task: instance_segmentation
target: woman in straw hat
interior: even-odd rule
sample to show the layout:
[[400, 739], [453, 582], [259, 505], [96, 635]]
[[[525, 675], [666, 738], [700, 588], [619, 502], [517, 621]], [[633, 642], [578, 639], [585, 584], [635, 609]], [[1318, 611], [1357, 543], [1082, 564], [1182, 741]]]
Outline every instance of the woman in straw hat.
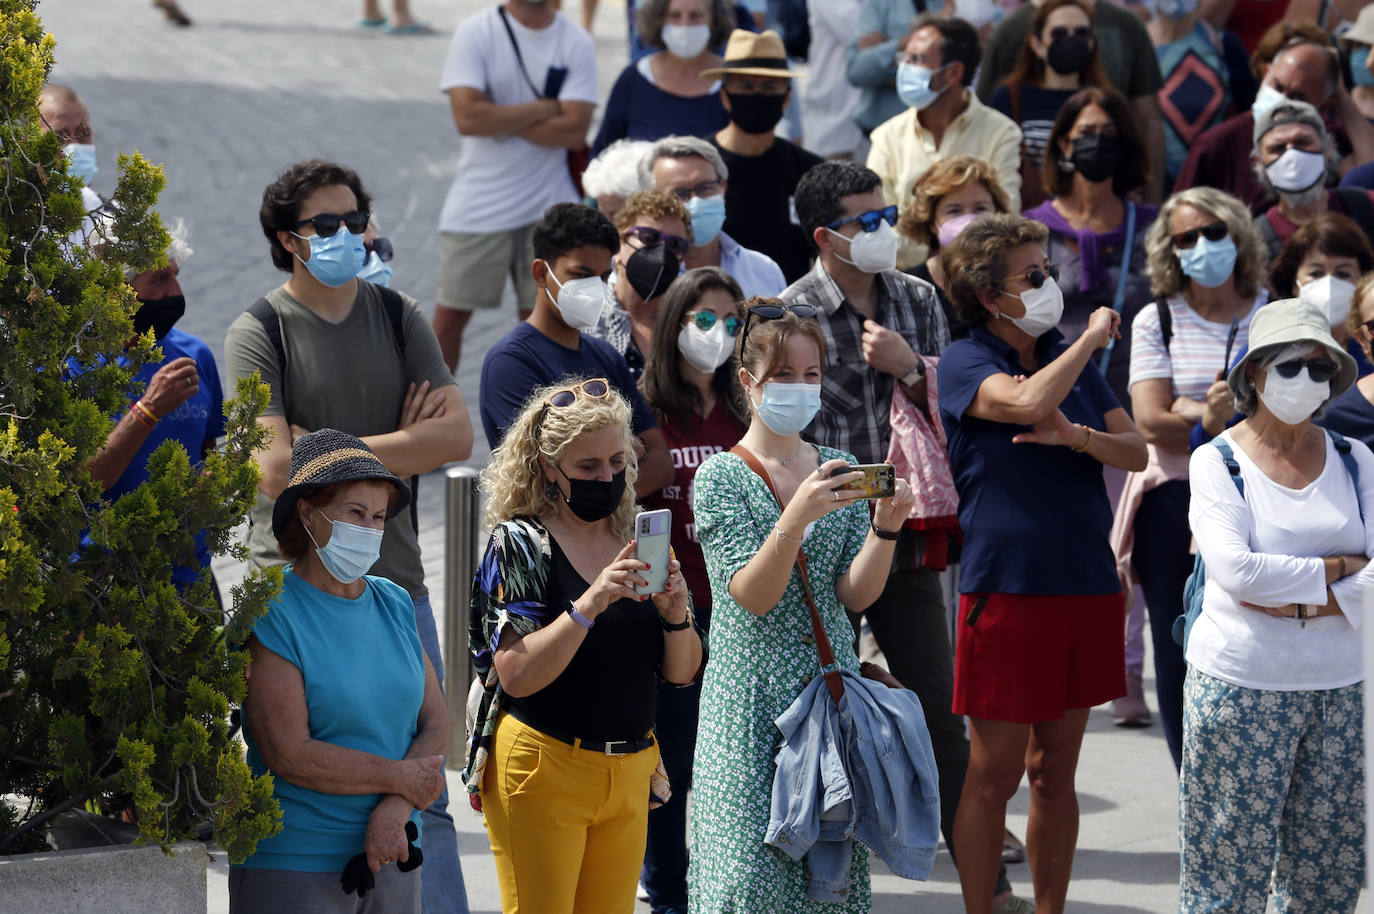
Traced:
[[283, 809], [282, 831], [257, 843], [256, 852], [230, 872], [230, 911], [419, 912], [421, 905], [418, 840], [419, 810], [427, 808], [444, 788], [443, 756], [448, 740], [447, 717], [437, 678], [422, 649], [408, 592], [386, 579], [365, 575], [378, 558], [385, 521], [410, 504], [410, 491], [358, 438], [335, 429], [322, 429], [297, 438], [292, 451], [290, 482], [274, 506], [273, 528], [282, 555], [294, 562], [286, 568], [281, 593], [255, 625], [249, 644], [252, 659], [242, 720], [252, 772], [274, 775], [273, 795]]
[[684, 686], [697, 678], [703, 653], [679, 563], [670, 559], [664, 591], [640, 595], [650, 565], [635, 558], [634, 456], [628, 403], [604, 379], [572, 380], [535, 390], [481, 475], [492, 535], [472, 586], [470, 645], [479, 679], [469, 703], [476, 706], [465, 779], [473, 805], [482, 809], [492, 845], [504, 910], [550, 914], [629, 914], [634, 910], [636, 877], [643, 859], [650, 801], [667, 799], [653, 726], [659, 679]]
[[1366, 518], [1374, 508], [1374, 457], [1364, 444], [1322, 431], [1311, 419], [1356, 381], [1355, 360], [1332, 338], [1326, 313], [1294, 298], [1261, 307], [1251, 322], [1248, 353], [1228, 372], [1227, 383], [1245, 419], [1195, 451], [1191, 457], [1189, 523], [1207, 570], [1201, 612], [1187, 635], [1180, 815], [1181, 911], [1264, 911], [1272, 884], [1280, 910], [1353, 912], [1363, 881], [1365, 806], [1361, 635], [1366, 599], [1374, 574], [1367, 561], [1374, 544]]

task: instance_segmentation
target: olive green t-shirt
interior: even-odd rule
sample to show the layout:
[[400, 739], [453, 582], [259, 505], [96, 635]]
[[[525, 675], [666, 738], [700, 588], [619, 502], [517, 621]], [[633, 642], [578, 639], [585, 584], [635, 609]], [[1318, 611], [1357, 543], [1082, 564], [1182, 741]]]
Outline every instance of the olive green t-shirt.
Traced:
[[[225, 339], [225, 361], [232, 384], [256, 370], [271, 389], [271, 399], [263, 415], [285, 417], [289, 423], [313, 430], [329, 427], [363, 437], [395, 432], [408, 383], [429, 381], [432, 390], [454, 383], [430, 325], [411, 298], [405, 295], [402, 327], [405, 344], [403, 361], [377, 287], [360, 280], [352, 312], [338, 325], [322, 319], [280, 287], [266, 295], [280, 319], [286, 358], [286, 379], [283, 385], [277, 353], [258, 319], [245, 311], [231, 324]], [[414, 599], [426, 595], [418, 540], [407, 509], [387, 521], [379, 560], [370, 572], [403, 586]], [[250, 514], [248, 543], [254, 561], [263, 565], [282, 564], [271, 526], [273, 501], [259, 493]]]

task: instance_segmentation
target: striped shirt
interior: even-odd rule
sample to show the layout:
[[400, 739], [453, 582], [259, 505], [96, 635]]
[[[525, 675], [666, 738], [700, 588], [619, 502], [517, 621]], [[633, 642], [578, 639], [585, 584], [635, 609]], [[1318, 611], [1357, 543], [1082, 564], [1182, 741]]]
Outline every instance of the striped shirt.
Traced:
[[[1167, 349], [1163, 343], [1157, 306], [1145, 306], [1132, 321], [1129, 385], [1151, 379], [1166, 378], [1172, 381], [1172, 396], [1205, 401], [1208, 390], [1224, 366], [1231, 321], [1215, 322], [1203, 318], [1188, 305], [1179, 293], [1167, 301], [1172, 320], [1172, 335]], [[1247, 346], [1249, 322], [1254, 313], [1268, 298], [1262, 291], [1250, 312], [1240, 318], [1236, 337], [1231, 348], [1232, 360]]]
[[[827, 355], [822, 387], [822, 408], [806, 431], [808, 440], [855, 455], [860, 463], [878, 463], [886, 461], [890, 435], [889, 418], [893, 388], [898, 379], [867, 366], [862, 356], [863, 315], [849, 303], [818, 258], [811, 271], [789, 287], [780, 296], [790, 304], [807, 304], [819, 309], [816, 318], [827, 340]], [[949, 330], [933, 285], [894, 269], [876, 274], [878, 299], [875, 321], [901, 334], [916, 353], [937, 357], [950, 343]]]

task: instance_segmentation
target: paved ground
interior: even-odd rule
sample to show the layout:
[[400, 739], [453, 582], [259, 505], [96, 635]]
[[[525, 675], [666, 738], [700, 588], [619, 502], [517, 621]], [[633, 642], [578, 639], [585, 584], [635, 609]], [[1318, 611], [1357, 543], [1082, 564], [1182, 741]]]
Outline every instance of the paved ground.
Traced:
[[[71, 83], [89, 102], [101, 169], [94, 184], [109, 191], [116, 151], [137, 148], [166, 166], [169, 184], [163, 198], [163, 214], [188, 220], [196, 253], [181, 275], [190, 310], [180, 326], [205, 338], [218, 354], [227, 325], [251, 302], [282, 279], [272, 267], [255, 217], [262, 189], [285, 164], [310, 156], [330, 156], [358, 168], [374, 196], [376, 212], [397, 250], [395, 285], [429, 306], [434, 288], [436, 218], [456, 160], [457, 140], [445, 100], [435, 88], [449, 33], [460, 18], [483, 4], [483, 0], [416, 0], [417, 12], [436, 26], [435, 36], [396, 38], [354, 27], [358, 4], [331, 0], [265, 3], [260, 0], [182, 0], [197, 25], [186, 31], [167, 27], [146, 0], [49, 0], [38, 9], [59, 41], [56, 80]], [[1070, 909], [1098, 914], [1177, 910], [1176, 783], [1159, 729], [1118, 731], [1100, 708], [1091, 719], [1078, 781], [1083, 816]], [[943, 853], [930, 882], [923, 886], [879, 874], [874, 879], [875, 911], [960, 912], [957, 876]], [[461, 849], [473, 912], [500, 910], [490, 852], [479, 818], [459, 810]], [[423, 487], [422, 534], [436, 612], [442, 621], [443, 535], [442, 483], [434, 477]], [[481, 356], [515, 319], [511, 304], [501, 313], [478, 315], [471, 326], [458, 381], [470, 404], [475, 400]], [[616, 0], [603, 0], [596, 27], [603, 94], [625, 62], [623, 8]], [[211, 871], [210, 911], [226, 911], [223, 854]], [[1011, 827], [1024, 833], [1025, 790], [1012, 803]], [[1028, 894], [1029, 874], [1024, 864], [1011, 868], [1013, 882]], [[221, 563], [216, 570], [227, 585], [238, 573]], [[462, 785], [451, 775], [451, 790], [461, 797]], [[579, 0], [566, 0], [574, 14]]]

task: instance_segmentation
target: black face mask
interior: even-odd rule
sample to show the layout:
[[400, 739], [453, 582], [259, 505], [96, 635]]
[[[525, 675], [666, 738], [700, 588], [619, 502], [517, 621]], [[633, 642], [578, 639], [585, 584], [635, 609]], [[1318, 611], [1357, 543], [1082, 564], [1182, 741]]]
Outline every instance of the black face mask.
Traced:
[[1089, 181], [1094, 183], [1106, 181], [1114, 177], [1119, 169], [1123, 156], [1121, 145], [1118, 137], [1097, 133], [1088, 133], [1077, 138], [1073, 142], [1070, 160], [1075, 170]]
[[156, 339], [162, 339], [177, 321], [185, 314], [185, 299], [183, 294], [156, 299], [140, 299], [140, 306], [132, 318], [135, 331], [141, 335], [152, 328]]
[[571, 478], [556, 464], [554, 465], [569, 483], [569, 494], [563, 497], [571, 511], [583, 522], [592, 523], [611, 516], [619, 506], [627, 486], [625, 468], [614, 475], [610, 481], [577, 479]]
[[730, 120], [746, 133], [755, 134], [771, 133], [782, 118], [786, 101], [788, 97], [786, 93], [780, 95], [759, 93], [753, 94], [737, 94], [726, 91], [726, 95], [730, 103], [731, 109], [729, 113]]
[[679, 274], [680, 262], [676, 255], [670, 252], [665, 245], [661, 244], [636, 250], [625, 263], [626, 277], [631, 286], [641, 299], [647, 302], [664, 294]]
[[1091, 58], [1094, 48], [1092, 39], [1085, 35], [1067, 35], [1055, 39], [1050, 43], [1047, 54], [1047, 62], [1056, 73], [1066, 76], [1082, 72]]

